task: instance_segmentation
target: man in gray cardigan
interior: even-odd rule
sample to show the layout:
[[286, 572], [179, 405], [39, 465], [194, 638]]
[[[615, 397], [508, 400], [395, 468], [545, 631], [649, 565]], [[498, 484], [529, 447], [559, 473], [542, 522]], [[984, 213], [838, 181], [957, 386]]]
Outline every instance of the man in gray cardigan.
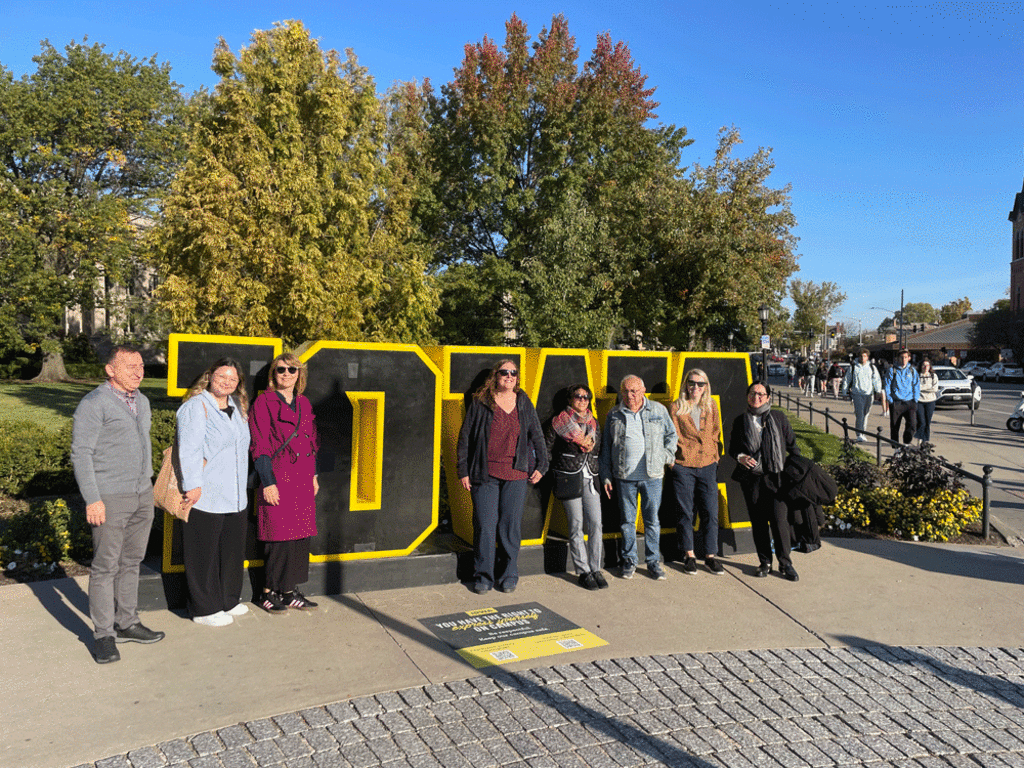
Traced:
[[90, 615], [94, 624], [94, 658], [100, 664], [121, 659], [115, 643], [128, 642], [153, 643], [163, 639], [164, 633], [148, 629], [140, 622], [137, 610], [140, 565], [145, 553], [154, 516], [152, 457], [150, 439], [151, 412], [148, 400], [138, 389], [145, 373], [140, 352], [128, 346], [114, 347], [105, 368], [109, 380], [84, 397], [75, 411], [71, 455], [77, 484], [86, 504], [86, 518], [92, 529], [94, 552], [90, 573], [89, 590]]

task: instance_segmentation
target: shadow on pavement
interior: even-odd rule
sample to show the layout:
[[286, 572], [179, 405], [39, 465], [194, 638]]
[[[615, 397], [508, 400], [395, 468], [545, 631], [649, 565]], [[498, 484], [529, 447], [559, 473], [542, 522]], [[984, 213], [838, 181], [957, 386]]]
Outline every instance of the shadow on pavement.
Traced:
[[[480, 669], [480, 675], [490, 679], [504, 690], [517, 692], [541, 706], [550, 707], [571, 723], [584, 724], [620, 743], [624, 752], [620, 757], [624, 765], [632, 761], [627, 753], [630, 748], [664, 765], [682, 768], [712, 768], [712, 764], [683, 750], [676, 744], [650, 734], [615, 717], [615, 713], [590, 707], [572, 700], [535, 681], [533, 672], [510, 672], [497, 667]], [[473, 667], [449, 646], [431, 633], [408, 625], [347, 595], [341, 595], [330, 598], [344, 606], [371, 615], [396, 639], [400, 636], [432, 649], [443, 652], [459, 660], [468, 667]], [[608, 751], [609, 745], [604, 743], [603, 748]]]
[[1019, 556], [1000, 554], [990, 548], [983, 548], [976, 551], [967, 551], [964, 547], [951, 548], [915, 542], [830, 538], [828, 543], [838, 548], [883, 558], [892, 562], [930, 572], [996, 582], [1024, 585], [1024, 563]]
[[82, 615], [89, 616], [88, 596], [74, 579], [65, 578], [47, 581], [32, 582], [27, 585], [43, 607], [59, 624], [77, 637], [80, 642], [90, 648], [93, 638], [93, 628], [82, 619]]
[[[984, 696], [995, 697], [1014, 707], [1024, 708], [1024, 686], [995, 674], [984, 674], [962, 666], [955, 666], [942, 660], [943, 656], [952, 657], [941, 648], [932, 648], [921, 650], [909, 647], [897, 647], [885, 645], [856, 636], [840, 635], [835, 638], [847, 645], [863, 648], [881, 660], [893, 664], [903, 664], [917, 668], [925, 666], [928, 672], [933, 673], [954, 685], [963, 686]], [[991, 654], [987, 654], [971, 661], [992, 664]]]

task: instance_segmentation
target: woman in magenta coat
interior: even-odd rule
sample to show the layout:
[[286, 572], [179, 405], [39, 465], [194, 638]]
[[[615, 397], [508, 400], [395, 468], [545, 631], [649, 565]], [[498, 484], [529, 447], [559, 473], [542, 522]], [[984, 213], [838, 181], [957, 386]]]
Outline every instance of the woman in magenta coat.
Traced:
[[251, 451], [259, 478], [256, 495], [257, 537], [265, 543], [265, 588], [257, 603], [271, 614], [283, 614], [290, 608], [308, 609], [318, 606], [295, 588], [308, 580], [310, 539], [317, 534], [315, 497], [319, 490], [315, 459], [320, 444], [310, 400], [303, 396], [307, 373], [304, 365], [294, 354], [279, 355], [271, 364], [268, 389], [257, 397], [250, 411]]

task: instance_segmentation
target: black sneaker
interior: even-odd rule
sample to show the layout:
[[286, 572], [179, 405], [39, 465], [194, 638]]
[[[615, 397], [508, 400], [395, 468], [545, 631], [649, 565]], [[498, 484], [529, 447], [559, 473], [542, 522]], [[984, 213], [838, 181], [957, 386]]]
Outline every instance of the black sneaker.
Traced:
[[696, 558], [687, 556], [684, 560], [682, 568], [683, 572], [689, 574], [695, 574], [697, 571]]
[[310, 600], [297, 590], [280, 594], [281, 601], [289, 608], [302, 609], [310, 609], [317, 608], [318, 604]]
[[724, 574], [724, 568], [719, 561], [717, 557], [705, 559], [705, 564], [709, 571], [714, 574]]
[[264, 591], [261, 598], [256, 602], [260, 607], [271, 614], [281, 615], [287, 612], [287, 606], [278, 592], [272, 590], [268, 591]]
[[588, 590], [597, 590], [600, 588], [595, 579], [593, 573], [581, 573], [578, 577], [578, 583], [584, 588]]
[[596, 571], [591, 574], [600, 589], [605, 589], [609, 586], [607, 581], [603, 575], [600, 571]]
[[131, 627], [121, 630], [117, 630], [116, 643], [131, 642], [137, 642], [145, 644], [155, 643], [161, 640], [165, 637], [165, 633], [151, 630], [140, 623], [137, 623]]
[[105, 664], [120, 661], [120, 655], [116, 646], [116, 642], [114, 637], [107, 636], [97, 639], [94, 646], [94, 657], [96, 662], [100, 664]]

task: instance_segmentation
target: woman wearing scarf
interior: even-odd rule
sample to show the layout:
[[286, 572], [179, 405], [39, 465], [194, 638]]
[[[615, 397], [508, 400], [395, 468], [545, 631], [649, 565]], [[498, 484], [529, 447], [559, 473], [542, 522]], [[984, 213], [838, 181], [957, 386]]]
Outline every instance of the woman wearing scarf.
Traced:
[[800, 580], [790, 558], [792, 536], [786, 504], [778, 497], [781, 483], [781, 477], [787, 454], [800, 455], [791, 426], [783, 412], [770, 410], [770, 389], [768, 383], [756, 381], [747, 389], [747, 409], [733, 423], [728, 452], [738, 463], [732, 478], [740, 483], [746, 502], [759, 563], [755, 577], [765, 577], [770, 573], [773, 559], [772, 544], [778, 561], [780, 575], [793, 582]]
[[569, 402], [565, 409], [554, 416], [546, 432], [546, 444], [554, 481], [554, 495], [562, 501], [568, 523], [571, 553], [580, 586], [590, 590], [607, 588], [608, 584], [601, 572], [603, 560], [602, 521], [598, 463], [601, 435], [598, 423], [591, 411], [592, 392], [584, 383], [568, 387]]

